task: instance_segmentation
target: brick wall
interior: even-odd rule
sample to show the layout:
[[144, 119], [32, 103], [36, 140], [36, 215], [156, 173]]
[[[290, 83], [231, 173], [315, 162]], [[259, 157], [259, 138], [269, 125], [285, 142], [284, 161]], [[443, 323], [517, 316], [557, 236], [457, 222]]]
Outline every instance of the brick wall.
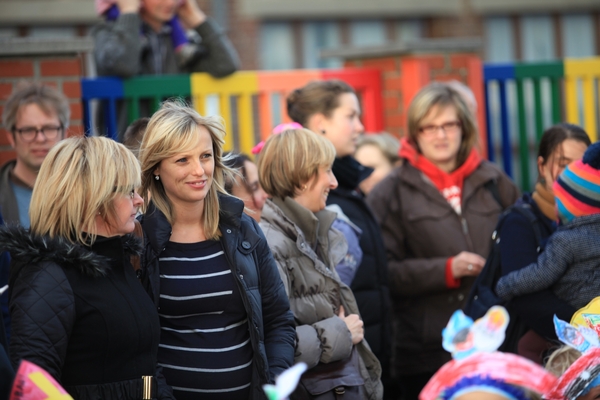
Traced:
[[345, 67], [374, 68], [381, 70], [383, 82], [384, 123], [386, 131], [399, 137], [403, 135], [405, 131], [407, 109], [410, 102], [419, 89], [434, 80], [441, 81], [457, 80], [470, 86], [480, 105], [478, 118], [482, 139], [485, 140], [485, 123], [483, 111], [483, 100], [482, 67], [480, 58], [476, 54], [460, 53], [448, 53], [444, 54], [420, 55], [395, 55], [377, 58], [353, 59], [345, 62]]
[[[71, 114], [70, 126], [68, 132], [69, 136], [83, 134], [80, 80], [83, 74], [83, 56], [54, 56], [42, 57], [28, 56], [24, 57], [0, 58], [0, 111], [1, 113], [8, 97], [19, 83], [25, 81], [39, 81], [57, 88], [63, 92], [69, 99]], [[14, 158], [15, 154], [8, 142], [6, 129], [2, 126], [0, 130], [0, 165], [9, 160]]]

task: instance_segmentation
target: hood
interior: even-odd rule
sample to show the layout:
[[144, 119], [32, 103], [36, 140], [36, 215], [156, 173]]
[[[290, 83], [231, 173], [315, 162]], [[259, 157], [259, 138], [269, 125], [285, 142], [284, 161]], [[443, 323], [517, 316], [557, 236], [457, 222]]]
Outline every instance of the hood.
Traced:
[[346, 157], [336, 158], [333, 164], [332, 171], [338, 182], [339, 187], [342, 188], [352, 190], [356, 189], [363, 180], [369, 177], [374, 170], [372, 168], [364, 166], [357, 161], [353, 156], [344, 156]]
[[[15, 277], [19, 270], [29, 265], [45, 262], [53, 262], [65, 269], [75, 269], [88, 276], [95, 277], [103, 276], [110, 264], [110, 255], [120, 253], [121, 257], [125, 254], [132, 255], [141, 253], [141, 245], [139, 240], [132, 235], [127, 235], [122, 237], [106, 238], [100, 238], [90, 247], [72, 243], [61, 237], [53, 238], [32, 234], [26, 229], [18, 225], [0, 226], [0, 250], [5, 250], [9, 252], [12, 260], [10, 274]], [[96, 253], [99, 249], [101, 254]]]

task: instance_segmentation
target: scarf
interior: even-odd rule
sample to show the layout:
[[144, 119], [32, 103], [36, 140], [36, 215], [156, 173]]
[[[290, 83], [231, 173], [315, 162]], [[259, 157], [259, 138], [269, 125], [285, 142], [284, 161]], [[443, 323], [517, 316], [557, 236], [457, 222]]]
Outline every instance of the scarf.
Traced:
[[535, 189], [531, 196], [542, 213], [548, 218], [553, 221], [557, 220], [557, 216], [555, 206], [555, 200], [554, 195], [551, 191], [546, 188], [546, 186], [538, 182], [535, 187]]
[[416, 150], [406, 138], [402, 138], [399, 155], [410, 163], [414, 167], [425, 174], [457, 213], [461, 215], [462, 195], [462, 191], [464, 179], [474, 172], [483, 161], [475, 149], [473, 149], [463, 164], [450, 173], [441, 170]]

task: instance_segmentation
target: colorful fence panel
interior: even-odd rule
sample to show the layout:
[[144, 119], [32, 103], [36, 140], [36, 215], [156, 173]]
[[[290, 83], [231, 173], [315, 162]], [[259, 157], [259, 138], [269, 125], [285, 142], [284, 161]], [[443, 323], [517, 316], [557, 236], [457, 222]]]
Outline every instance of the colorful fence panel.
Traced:
[[84, 121], [87, 132], [93, 132], [90, 102], [95, 99], [108, 103], [108, 109], [104, 116], [109, 136], [117, 139], [116, 105], [119, 100], [124, 100], [127, 104], [129, 122], [140, 117], [140, 104], [145, 102], [151, 112], [156, 110], [164, 99], [172, 97], [191, 98], [195, 108], [202, 116], [209, 112], [208, 101], [211, 97], [217, 99], [218, 113], [224, 119], [226, 132], [225, 151], [237, 150], [248, 154], [255, 144], [269, 135], [273, 126], [278, 122], [274, 117], [274, 109], [280, 115], [283, 122], [288, 120], [285, 99], [291, 91], [313, 80], [340, 79], [354, 87], [362, 100], [363, 124], [368, 132], [378, 132], [383, 130], [383, 119], [380, 72], [376, 70], [362, 69], [346, 69], [342, 70], [307, 70], [270, 72], [266, 71], [243, 71], [221, 79], [214, 78], [207, 74], [195, 73], [190, 75], [154, 76], [145, 76], [124, 80], [114, 78], [82, 79], [82, 100], [85, 112]]
[[[593, 141], [597, 140], [597, 127], [598, 103], [596, 99], [596, 87], [600, 78], [600, 58], [579, 60], [569, 59], [561, 61], [538, 63], [486, 64], [483, 69], [486, 94], [486, 106], [489, 158], [493, 161], [497, 155], [495, 137], [499, 132], [503, 168], [509, 175], [513, 176], [513, 157], [517, 152], [521, 186], [525, 191], [530, 190], [533, 178], [538, 175], [533, 167], [535, 163], [533, 158], [544, 130], [551, 124], [570, 122], [584, 127]], [[490, 83], [497, 84], [498, 99], [491, 98]], [[531, 82], [532, 96], [526, 96], [526, 82]], [[512, 132], [512, 118], [518, 119], [517, 132]], [[527, 126], [533, 123], [535, 127], [532, 141]], [[583, 88], [583, 95], [581, 100], [577, 89], [580, 81]], [[495, 113], [490, 108], [495, 99], [499, 106]], [[515, 88], [515, 95], [511, 97], [509, 89], [511, 85]], [[549, 91], [544, 93], [543, 84], [548, 84]], [[510, 115], [511, 108], [516, 108], [516, 115]], [[499, 131], [494, 135], [494, 126], [500, 126]], [[518, 138], [514, 144], [514, 137]], [[532, 112], [527, 111], [532, 108]]]

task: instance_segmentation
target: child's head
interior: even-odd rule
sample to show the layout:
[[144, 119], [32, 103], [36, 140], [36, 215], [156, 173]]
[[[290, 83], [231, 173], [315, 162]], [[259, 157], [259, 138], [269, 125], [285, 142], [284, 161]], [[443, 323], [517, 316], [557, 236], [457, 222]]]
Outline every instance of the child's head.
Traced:
[[600, 213], [600, 141], [591, 145], [584, 154], [583, 159], [574, 162], [566, 167], [553, 186], [558, 216], [562, 223], [566, 223], [572, 220], [576, 217]]
[[575, 349], [567, 345], [563, 345], [553, 352], [548, 358], [545, 365], [546, 370], [559, 378], [579, 357], [581, 357], [582, 353]]
[[123, 136], [123, 144], [130, 150], [138, 157], [139, 149], [149, 121], [149, 118], [145, 117], [136, 120], [129, 125], [126, 130]]

